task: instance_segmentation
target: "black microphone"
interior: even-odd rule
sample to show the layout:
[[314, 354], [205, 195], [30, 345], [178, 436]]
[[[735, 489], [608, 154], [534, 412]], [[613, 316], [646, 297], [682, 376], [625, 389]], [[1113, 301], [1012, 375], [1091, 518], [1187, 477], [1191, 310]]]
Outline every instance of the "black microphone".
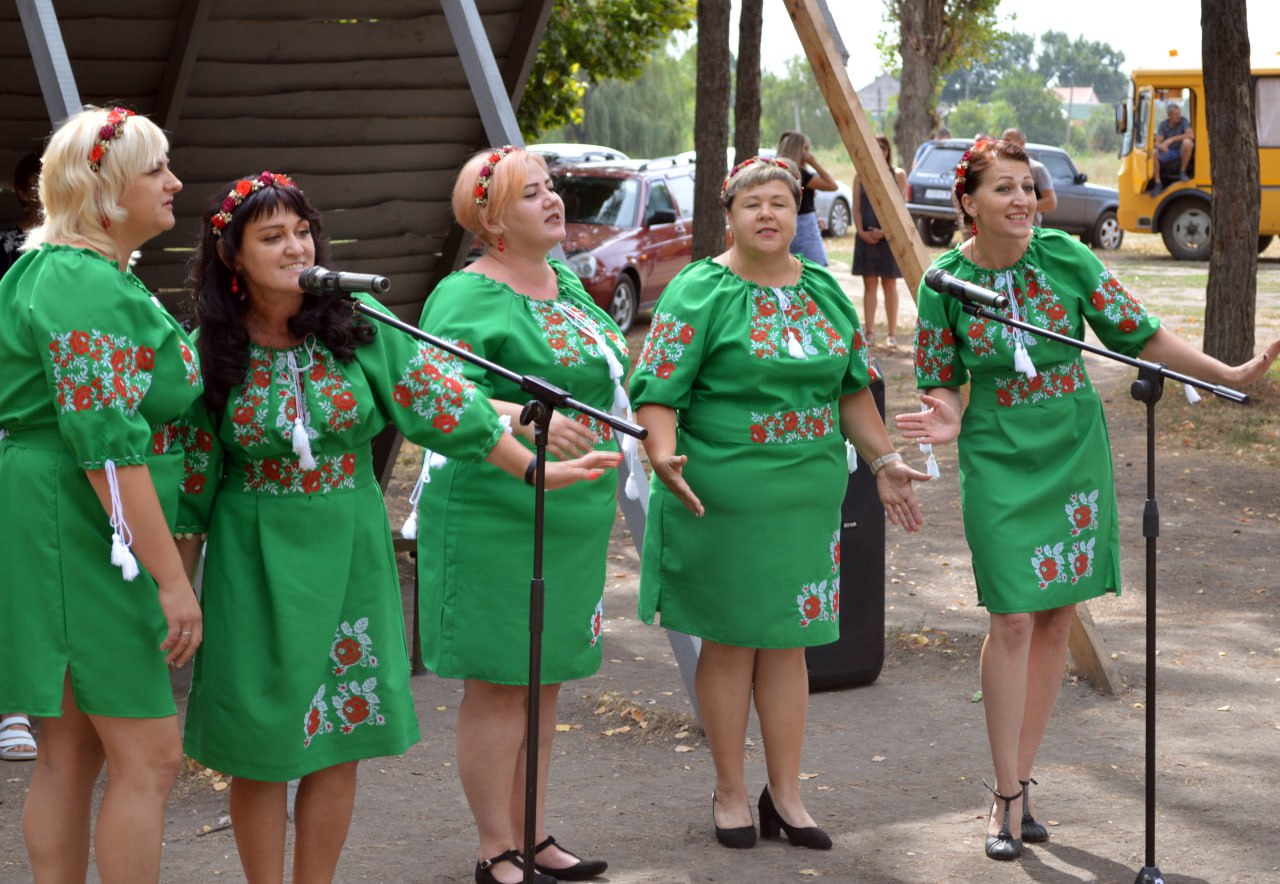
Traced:
[[925, 273], [925, 283], [937, 292], [949, 294], [961, 300], [974, 302], [992, 309], [1003, 309], [1009, 306], [1009, 302], [1006, 296], [958, 278], [938, 268], [933, 268]]
[[314, 266], [302, 272], [298, 281], [301, 291], [332, 296], [342, 293], [383, 293], [389, 290], [391, 284], [389, 279], [383, 276], [372, 274], [363, 274], [329, 270], [320, 266]]

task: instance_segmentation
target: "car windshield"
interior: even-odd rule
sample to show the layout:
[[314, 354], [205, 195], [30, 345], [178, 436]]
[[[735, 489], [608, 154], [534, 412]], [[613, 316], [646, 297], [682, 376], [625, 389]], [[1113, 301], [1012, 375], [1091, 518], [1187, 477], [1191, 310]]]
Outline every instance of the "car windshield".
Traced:
[[948, 172], [953, 172], [964, 153], [964, 148], [938, 148], [926, 153], [914, 170], [936, 174]]
[[565, 205], [565, 218], [567, 223], [595, 224], [622, 227], [634, 227], [638, 202], [639, 182], [635, 179], [558, 176], [553, 182]]

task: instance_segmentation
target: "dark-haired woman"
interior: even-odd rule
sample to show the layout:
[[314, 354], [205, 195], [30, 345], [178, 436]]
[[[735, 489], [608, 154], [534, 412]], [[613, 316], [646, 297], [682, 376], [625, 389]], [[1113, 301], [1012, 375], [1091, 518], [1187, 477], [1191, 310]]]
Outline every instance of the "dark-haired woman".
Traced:
[[[485, 459], [522, 479], [531, 457], [504, 429], [495, 411], [462, 375], [456, 358], [390, 329], [378, 329], [340, 302], [300, 292], [298, 275], [330, 256], [318, 212], [289, 178], [268, 172], [236, 182], [207, 217], [192, 272], [206, 382], [205, 408], [188, 432], [189, 466], [181, 529], [208, 534], [202, 601], [209, 630], [194, 672], [185, 737], [186, 752], [214, 769], [232, 774], [231, 816], [245, 874], [251, 883], [283, 881], [287, 781], [301, 778], [295, 810], [294, 881], [331, 881], [350, 825], [359, 759], [401, 753], [419, 738], [409, 683], [404, 622], [386, 510], [373, 471], [370, 441], [389, 422], [420, 443], [460, 459]], [[593, 455], [547, 468], [551, 488], [599, 475], [596, 466], [613, 465], [608, 455]]]
[[[959, 473], [964, 520], [980, 602], [989, 610], [992, 625], [981, 654], [981, 684], [996, 785], [985, 852], [998, 861], [1018, 858], [1025, 842], [1045, 842], [1049, 833], [1033, 816], [1027, 794], [1033, 767], [1064, 673], [1073, 604], [1119, 589], [1119, 533], [1111, 454], [1100, 399], [1083, 367], [1080, 350], [963, 313], [959, 302], [920, 285], [915, 367], [925, 412], [898, 415], [896, 423], [908, 440], [935, 445], [959, 439]], [[1108, 348], [1221, 384], [1244, 387], [1263, 376], [1280, 351], [1280, 339], [1250, 361], [1232, 368], [1198, 351], [1160, 325], [1085, 246], [1059, 231], [1031, 227], [1037, 201], [1027, 154], [1011, 142], [980, 140], [957, 165], [955, 197], [963, 224], [973, 235], [932, 265], [1009, 297], [1011, 317], [1062, 334], [1082, 338], [1086, 322]], [[964, 410], [957, 387], [971, 380], [971, 399]]]

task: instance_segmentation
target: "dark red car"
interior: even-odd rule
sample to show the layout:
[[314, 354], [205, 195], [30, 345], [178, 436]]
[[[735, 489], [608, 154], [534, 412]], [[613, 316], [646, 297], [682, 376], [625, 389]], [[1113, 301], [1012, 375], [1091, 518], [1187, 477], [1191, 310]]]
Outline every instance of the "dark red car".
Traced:
[[569, 264], [597, 303], [607, 310], [624, 332], [630, 329], [639, 311], [653, 305], [667, 283], [690, 262], [692, 251], [692, 224], [694, 185], [694, 164], [669, 158], [658, 160], [635, 160], [556, 165], [550, 168], [555, 186], [565, 204], [566, 238], [562, 244]]

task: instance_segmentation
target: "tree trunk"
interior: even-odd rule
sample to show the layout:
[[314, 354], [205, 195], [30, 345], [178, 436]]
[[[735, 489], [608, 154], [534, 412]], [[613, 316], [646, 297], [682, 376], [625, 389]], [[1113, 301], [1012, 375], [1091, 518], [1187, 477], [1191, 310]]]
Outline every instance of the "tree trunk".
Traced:
[[763, 0], [743, 0], [740, 12], [738, 51], [735, 76], [734, 142], [736, 161], [756, 155], [760, 148], [761, 82], [761, 71], [760, 62]]
[[919, 145], [930, 138], [937, 122], [934, 101], [938, 78], [937, 68], [940, 57], [945, 8], [945, 0], [891, 0], [890, 11], [896, 13], [900, 29], [900, 53], [902, 61], [898, 114], [894, 129], [897, 156], [909, 160]]
[[695, 150], [697, 154], [698, 172], [695, 181], [695, 208], [693, 224], [693, 261], [723, 252], [725, 241], [724, 213], [720, 204], [720, 188], [726, 173], [726, 154], [728, 138], [728, 113], [730, 89], [730, 65], [729, 44], [730, 0], [699, 0], [697, 7], [697, 92], [695, 110]]
[[[1214, 195], [1211, 212], [1211, 243], [1205, 313], [1204, 352], [1232, 365], [1253, 357], [1255, 326], [1257, 251], [1260, 214], [1260, 194], [1257, 138], [1245, 0], [1202, 0], [1202, 58], [1216, 60], [1204, 69], [1208, 141], [1211, 146], [1210, 169]], [[1205, 145], [1196, 145], [1197, 154], [1202, 157]]]

